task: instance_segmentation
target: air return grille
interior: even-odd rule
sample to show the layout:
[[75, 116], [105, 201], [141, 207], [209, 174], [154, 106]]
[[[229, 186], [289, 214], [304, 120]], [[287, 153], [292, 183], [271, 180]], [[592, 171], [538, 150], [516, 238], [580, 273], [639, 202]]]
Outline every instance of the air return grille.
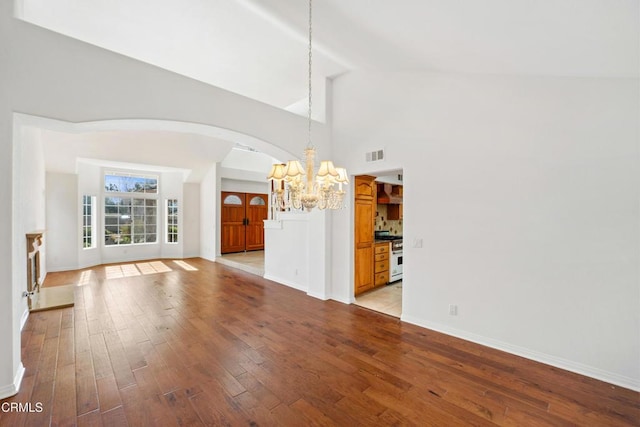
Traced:
[[371, 162], [380, 161], [384, 159], [384, 150], [380, 149], [382, 150], [378, 150], [366, 153], [366, 160], [367, 162]]

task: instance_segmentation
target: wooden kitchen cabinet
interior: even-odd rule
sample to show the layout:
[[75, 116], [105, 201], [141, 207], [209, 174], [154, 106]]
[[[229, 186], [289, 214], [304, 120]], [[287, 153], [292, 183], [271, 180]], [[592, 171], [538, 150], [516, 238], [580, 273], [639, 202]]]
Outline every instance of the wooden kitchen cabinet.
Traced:
[[374, 225], [376, 209], [376, 187], [374, 181], [376, 177], [370, 176], [355, 176], [354, 228], [355, 252], [354, 256], [355, 262], [354, 293], [357, 295], [374, 287]]
[[386, 285], [389, 281], [390, 252], [390, 242], [384, 242], [382, 243], [376, 243], [374, 251], [374, 286], [379, 286]]
[[399, 220], [403, 219], [403, 205], [401, 204], [391, 204], [387, 205], [387, 219], [390, 220]]
[[355, 176], [355, 198], [362, 200], [374, 200], [376, 196], [376, 186], [374, 183], [375, 177], [364, 175], [360, 176]]

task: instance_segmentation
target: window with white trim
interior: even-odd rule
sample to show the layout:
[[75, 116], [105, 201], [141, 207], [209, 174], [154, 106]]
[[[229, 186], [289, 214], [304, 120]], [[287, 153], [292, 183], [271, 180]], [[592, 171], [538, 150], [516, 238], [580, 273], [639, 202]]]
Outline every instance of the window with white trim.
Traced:
[[83, 223], [82, 228], [83, 238], [83, 249], [96, 248], [96, 239], [94, 238], [95, 232], [95, 214], [96, 196], [84, 195], [82, 199], [82, 217]]
[[112, 197], [105, 197], [104, 213], [105, 235], [105, 246], [136, 244], [151, 243], [157, 243], [157, 200], [150, 198]]
[[104, 182], [106, 192], [117, 193], [133, 193], [156, 194], [158, 193], [158, 177], [153, 175], [144, 175], [113, 172], [105, 173]]
[[105, 191], [104, 206], [104, 241], [106, 246], [158, 243], [157, 231], [158, 224], [158, 176], [115, 172], [106, 172], [104, 176], [104, 187]]
[[166, 243], [178, 243], [178, 199], [167, 199], [166, 202], [166, 222], [167, 226], [166, 233]]

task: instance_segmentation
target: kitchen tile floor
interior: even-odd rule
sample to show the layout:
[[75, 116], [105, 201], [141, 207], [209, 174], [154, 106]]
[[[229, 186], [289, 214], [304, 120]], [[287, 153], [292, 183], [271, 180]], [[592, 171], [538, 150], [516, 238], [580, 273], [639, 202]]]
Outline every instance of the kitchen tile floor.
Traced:
[[401, 316], [402, 308], [402, 281], [398, 281], [358, 296], [356, 298], [355, 304], [375, 311], [399, 318]]
[[216, 262], [248, 272], [260, 276], [264, 276], [264, 251], [248, 251], [246, 252], [242, 252], [226, 254], [216, 258]]

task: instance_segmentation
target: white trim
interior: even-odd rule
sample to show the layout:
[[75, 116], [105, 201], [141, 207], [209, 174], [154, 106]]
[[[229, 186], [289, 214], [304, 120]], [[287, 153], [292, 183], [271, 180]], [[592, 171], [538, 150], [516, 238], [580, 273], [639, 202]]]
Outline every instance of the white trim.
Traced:
[[306, 293], [308, 290], [307, 288], [297, 283], [284, 279], [274, 276], [267, 274], [266, 274], [262, 277], [264, 278], [283, 285], [302, 291]]
[[29, 308], [25, 309], [21, 317], [20, 324], [20, 330], [22, 331], [25, 325], [29, 315]]
[[329, 298], [325, 293], [321, 293], [307, 292], [307, 295], [325, 301], [329, 299]]
[[263, 220], [264, 224], [264, 229], [282, 229], [282, 221], [280, 220]]
[[12, 384], [7, 385], [0, 388], [0, 399], [7, 398], [16, 395], [19, 391], [20, 387], [25, 371], [24, 364], [20, 363]]
[[355, 303], [356, 300], [355, 297], [345, 298], [339, 297], [335, 295], [331, 295], [329, 298], [329, 299], [345, 304], [351, 304]]
[[449, 335], [529, 359], [538, 362], [557, 367], [566, 370], [640, 392], [640, 381], [632, 378], [562, 358], [532, 350], [490, 338], [436, 323], [422, 320], [414, 317], [402, 314], [401, 319], [402, 321]]

